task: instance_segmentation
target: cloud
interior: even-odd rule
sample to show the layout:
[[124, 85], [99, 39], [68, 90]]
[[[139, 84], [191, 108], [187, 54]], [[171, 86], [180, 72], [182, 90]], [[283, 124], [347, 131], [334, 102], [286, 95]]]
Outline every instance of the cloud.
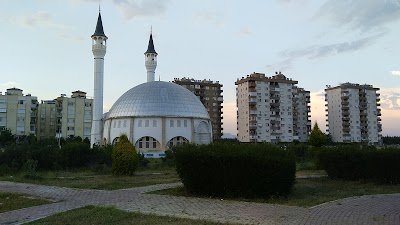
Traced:
[[12, 82], [0, 83], [0, 91], [7, 90], [5, 89], [16, 87], [19, 85], [17, 82], [10, 81]]
[[321, 58], [357, 51], [368, 47], [376, 42], [377, 40], [385, 35], [387, 31], [374, 35], [357, 39], [353, 41], [343, 42], [330, 44], [320, 45], [314, 45], [298, 49], [291, 50], [287, 50], [280, 52], [280, 56], [284, 58], [284, 59], [277, 63], [276, 63], [274, 67], [282, 70], [287, 69], [291, 67], [294, 61], [302, 58], [311, 59], [311, 60]]
[[40, 11], [30, 15], [14, 16], [12, 16], [4, 17], [0, 20], [23, 28], [33, 29], [34, 28], [43, 27], [59, 29], [72, 29], [72, 27], [63, 24], [57, 23], [53, 20], [51, 15], [46, 12]]
[[344, 0], [327, 0], [319, 9], [313, 19], [315, 20], [328, 19], [339, 26], [349, 26], [350, 29], [359, 29], [363, 31], [368, 31], [378, 29], [385, 26], [387, 24], [400, 19], [400, 0], [364, 0], [360, 1]]
[[123, 17], [127, 20], [139, 17], [153, 16], [163, 14], [167, 10], [167, 6], [170, 1], [168, 0], [113, 0], [113, 3], [117, 6], [118, 10], [122, 13]]
[[380, 91], [380, 98], [381, 108], [387, 110], [400, 110], [400, 91], [399, 93], [400, 88], [382, 88]]
[[249, 36], [253, 34], [253, 32], [251, 28], [249, 27], [242, 27], [238, 33], [240, 36]]
[[223, 25], [223, 19], [221, 18], [221, 14], [217, 13], [218, 12], [204, 11], [200, 11], [202, 12], [197, 12], [194, 14], [194, 18], [196, 19], [203, 20], [211, 24], [218, 26], [218, 27]]
[[400, 76], [400, 70], [394, 70], [389, 72], [392, 74], [393, 75]]

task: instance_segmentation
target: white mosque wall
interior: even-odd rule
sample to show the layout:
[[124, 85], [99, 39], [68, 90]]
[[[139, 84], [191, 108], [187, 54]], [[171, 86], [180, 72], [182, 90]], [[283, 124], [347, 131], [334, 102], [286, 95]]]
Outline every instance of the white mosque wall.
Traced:
[[138, 139], [148, 136], [154, 138], [159, 142], [161, 143], [162, 137], [162, 118], [148, 117], [136, 117], [134, 118], [133, 129], [133, 134], [132, 143], [134, 144], [136, 143]]
[[180, 136], [185, 138], [190, 142], [194, 141], [193, 140], [192, 133], [192, 119], [188, 118], [168, 118], [167, 117], [165, 126], [166, 130], [165, 137], [165, 143], [163, 144], [167, 144], [168, 142], [169, 141], [175, 137], [179, 137]]

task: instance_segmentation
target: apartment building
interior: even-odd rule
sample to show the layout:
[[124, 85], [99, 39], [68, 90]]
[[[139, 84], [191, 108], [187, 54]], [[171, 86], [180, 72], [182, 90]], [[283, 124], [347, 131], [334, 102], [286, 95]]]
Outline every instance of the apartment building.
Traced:
[[73, 94], [69, 98], [64, 94], [53, 100], [48, 100], [42, 101], [39, 107], [39, 114], [40, 120], [38, 124], [39, 130], [37, 137], [41, 139], [46, 138], [57, 138], [61, 137], [65, 138], [71, 135], [81, 137], [82, 139], [89, 138], [90, 140], [92, 116], [92, 104], [93, 100], [86, 97], [86, 93], [80, 90], [71, 93]]
[[217, 81], [216, 82], [209, 80], [197, 80], [189, 78], [174, 78], [173, 82], [186, 88], [192, 92], [197, 96], [198, 96], [200, 100], [208, 111], [211, 120], [212, 126], [213, 135], [213, 139], [220, 139], [223, 134], [222, 122], [223, 116], [222, 105], [223, 101], [222, 88], [224, 86]]
[[33, 96], [29, 94], [25, 95], [23, 94], [23, 90], [16, 88], [8, 88], [4, 94], [0, 93], [0, 129], [10, 129], [13, 134], [18, 135], [28, 135], [36, 133], [37, 110], [38, 104], [37, 97]]
[[240, 142], [248, 142], [252, 143], [261, 142], [269, 142], [273, 143], [284, 142], [291, 142], [295, 140], [303, 142], [307, 141], [309, 133], [311, 129], [310, 112], [310, 93], [295, 85], [299, 82], [286, 77], [280, 72], [276, 72], [274, 76], [269, 77], [262, 73], [254, 73], [241, 78], [235, 82], [236, 88], [237, 110], [237, 128], [238, 132], [237, 137]]
[[380, 144], [382, 127], [380, 118], [381, 114], [380, 105], [379, 88], [375, 88], [371, 85], [364, 84], [364, 85], [349, 83], [343, 83], [338, 86], [332, 87], [328, 85], [325, 91], [326, 111], [327, 123], [327, 130], [334, 142], [363, 142], [373, 144]]

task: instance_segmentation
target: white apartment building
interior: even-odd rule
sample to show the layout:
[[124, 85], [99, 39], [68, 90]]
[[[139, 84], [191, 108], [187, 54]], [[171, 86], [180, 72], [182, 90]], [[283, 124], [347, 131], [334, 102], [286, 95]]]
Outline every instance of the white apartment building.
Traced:
[[13, 134], [18, 135], [25, 135], [36, 134], [37, 107], [38, 107], [37, 97], [33, 96], [29, 94], [23, 96], [23, 90], [16, 88], [9, 88], [3, 95], [0, 91], [0, 130], [5, 129], [10, 129]]
[[240, 142], [269, 142], [273, 143], [284, 142], [291, 142], [295, 140], [306, 142], [311, 128], [311, 122], [309, 118], [310, 108], [310, 93], [296, 86], [298, 82], [286, 77], [279, 72], [275, 76], [269, 77], [261, 73], [254, 73], [241, 78], [236, 81], [237, 117], [237, 128], [238, 132], [237, 137]]
[[378, 144], [381, 139], [382, 126], [380, 122], [381, 112], [379, 108], [380, 94], [376, 92], [380, 89], [379, 88], [375, 88], [371, 85], [364, 85], [349, 83], [344, 83], [334, 87], [327, 85], [325, 97], [326, 104], [327, 130], [334, 142], [364, 142], [374, 144]]

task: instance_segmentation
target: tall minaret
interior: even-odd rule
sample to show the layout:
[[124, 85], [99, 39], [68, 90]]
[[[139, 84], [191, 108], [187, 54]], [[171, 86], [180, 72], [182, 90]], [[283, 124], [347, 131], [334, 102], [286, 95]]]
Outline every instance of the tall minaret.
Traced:
[[95, 33], [91, 36], [92, 40], [92, 50], [94, 57], [94, 82], [93, 105], [92, 123], [91, 134], [91, 146], [93, 147], [94, 144], [101, 144], [101, 135], [103, 124], [102, 118], [103, 116], [103, 91], [104, 69], [104, 57], [106, 53], [106, 42], [108, 38], [104, 33], [100, 11], [99, 9], [99, 13]]
[[145, 54], [145, 64], [147, 71], [147, 82], [150, 82], [155, 81], [155, 70], [157, 66], [157, 55], [158, 55], [154, 48], [153, 40], [152, 36], [152, 32], [151, 32], [147, 51], [143, 54]]

